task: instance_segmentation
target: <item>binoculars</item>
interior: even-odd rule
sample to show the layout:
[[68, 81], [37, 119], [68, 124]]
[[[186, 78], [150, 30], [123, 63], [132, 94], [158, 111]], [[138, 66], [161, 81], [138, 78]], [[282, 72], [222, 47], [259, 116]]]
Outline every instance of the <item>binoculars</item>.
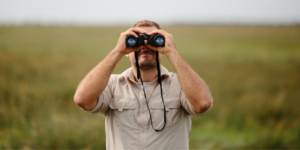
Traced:
[[144, 44], [144, 40], [147, 40], [149, 45], [154, 46], [164, 46], [165, 44], [165, 39], [163, 35], [159, 34], [149, 35], [145, 33], [146, 34], [140, 35], [139, 35], [137, 39], [135, 36], [131, 35], [127, 36], [126, 41], [126, 45], [130, 47], [136, 47]]

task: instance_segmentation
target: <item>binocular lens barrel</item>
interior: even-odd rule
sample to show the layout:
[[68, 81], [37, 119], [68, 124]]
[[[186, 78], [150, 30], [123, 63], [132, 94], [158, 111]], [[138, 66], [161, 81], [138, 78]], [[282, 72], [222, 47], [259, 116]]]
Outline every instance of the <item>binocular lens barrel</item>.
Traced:
[[130, 37], [126, 40], [126, 44], [129, 46], [135, 46], [136, 42], [136, 38], [132, 37]]
[[164, 38], [163, 38], [160, 36], [156, 38], [155, 41], [157, 45], [158, 46], [162, 46], [165, 42]]

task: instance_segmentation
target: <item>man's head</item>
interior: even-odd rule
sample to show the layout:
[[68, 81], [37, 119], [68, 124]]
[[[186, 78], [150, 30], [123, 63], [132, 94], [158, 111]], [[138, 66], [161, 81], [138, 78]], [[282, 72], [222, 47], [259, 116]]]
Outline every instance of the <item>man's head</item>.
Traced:
[[[156, 53], [155, 51], [143, 46], [143, 48], [137, 52], [138, 54], [138, 56], [139, 66], [141, 70], [150, 70], [154, 68], [156, 68]], [[147, 33], [148, 34], [155, 30], [161, 29], [159, 25], [155, 22], [147, 20], [142, 20], [144, 21], [140, 21], [134, 24], [133, 27], [138, 28]], [[127, 55], [130, 59], [132, 66], [136, 67], [135, 66], [135, 61], [136, 63], [134, 52], [131, 53]], [[159, 59], [161, 62], [162, 55], [163, 54], [159, 54]], [[144, 41], [145, 44], [147, 44], [147, 41]]]
[[161, 29], [162, 28], [158, 25], [160, 24], [155, 23], [157, 22], [147, 20], [143, 20], [141, 21], [140, 21], [134, 24], [132, 27], [146, 27], [153, 26], [157, 28], [157, 29]]

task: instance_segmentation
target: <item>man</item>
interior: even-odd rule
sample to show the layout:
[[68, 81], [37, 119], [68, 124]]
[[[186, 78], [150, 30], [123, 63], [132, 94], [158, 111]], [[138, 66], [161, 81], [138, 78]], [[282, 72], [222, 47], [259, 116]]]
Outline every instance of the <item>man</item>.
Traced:
[[[172, 35], [162, 30], [158, 24], [151, 21], [145, 20], [136, 23], [134, 26], [121, 34], [115, 48], [93, 69], [89, 72], [79, 85], [74, 96], [74, 102], [88, 113], [100, 113], [105, 114], [106, 148], [118, 150], [125, 149], [189, 149], [189, 141], [191, 129], [191, 115], [197, 116], [202, 115], [212, 106], [212, 97], [208, 88], [205, 83], [190, 67], [177, 52]], [[165, 46], [159, 47], [155, 47], [148, 44], [146, 39], [144, 45], [132, 47], [126, 46], [125, 40], [127, 36], [132, 35], [136, 37], [145, 33], [152, 35], [157, 33], [165, 36]], [[157, 81], [158, 74], [156, 66], [156, 55], [155, 51], [159, 51], [159, 61], [164, 56], [168, 57], [174, 68], [177, 73], [171, 73], [161, 65], [161, 72], [164, 103], [163, 106], [160, 87]], [[125, 55], [130, 58], [132, 67], [128, 69], [119, 75], [111, 74], [118, 61]], [[145, 93], [147, 96], [147, 104], [146, 102], [141, 82], [137, 77], [137, 69], [135, 65], [135, 50], [138, 54], [138, 59], [141, 75], [145, 88]], [[164, 129], [158, 132], [153, 129], [159, 130], [164, 126], [164, 104], [166, 111], [166, 123]]]

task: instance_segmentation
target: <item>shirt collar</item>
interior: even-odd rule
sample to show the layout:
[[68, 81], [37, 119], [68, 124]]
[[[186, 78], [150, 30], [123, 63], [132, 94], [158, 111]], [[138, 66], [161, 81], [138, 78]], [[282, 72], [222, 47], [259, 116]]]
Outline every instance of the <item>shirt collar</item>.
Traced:
[[[121, 73], [119, 77], [122, 78], [123, 77], [128, 78], [133, 81], [135, 81], [132, 71], [132, 67], [129, 68], [122, 73]], [[170, 72], [163, 66], [162, 65], [160, 66], [161, 72], [161, 76], [170, 76]]]

